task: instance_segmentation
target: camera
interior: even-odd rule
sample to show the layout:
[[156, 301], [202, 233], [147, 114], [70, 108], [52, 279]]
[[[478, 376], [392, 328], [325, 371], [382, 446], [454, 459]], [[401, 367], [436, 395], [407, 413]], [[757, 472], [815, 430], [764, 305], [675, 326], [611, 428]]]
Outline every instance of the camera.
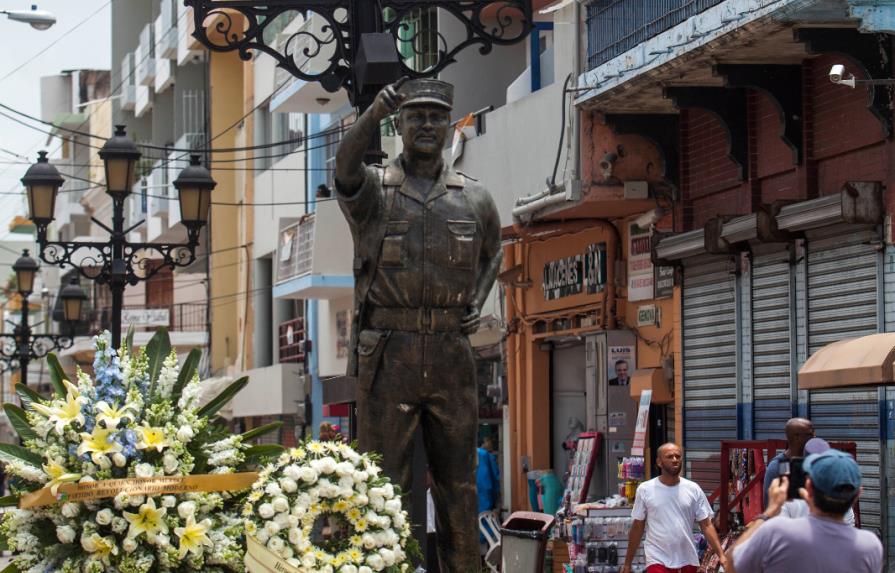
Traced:
[[778, 468], [780, 477], [787, 477], [789, 481], [787, 496], [787, 500], [800, 499], [799, 489], [805, 487], [806, 475], [803, 469], [804, 458], [792, 458], [779, 462]]
[[844, 65], [836, 64], [831, 67], [829, 74], [830, 81], [835, 84], [849, 87], [853, 89], [856, 87], [857, 79], [850, 73], [846, 79], [846, 74]]
[[840, 83], [842, 80], [845, 73], [844, 65], [838, 64], [837, 65], [833, 65], [829, 73], [829, 78], [832, 83]]

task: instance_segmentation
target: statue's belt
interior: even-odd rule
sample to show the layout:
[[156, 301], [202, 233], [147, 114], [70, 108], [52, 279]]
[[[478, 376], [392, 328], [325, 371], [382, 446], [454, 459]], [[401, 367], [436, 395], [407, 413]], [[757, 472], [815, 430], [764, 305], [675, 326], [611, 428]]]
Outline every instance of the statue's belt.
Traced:
[[368, 311], [368, 327], [375, 329], [425, 333], [444, 332], [457, 332], [461, 330], [463, 318], [469, 313], [468, 309], [460, 307], [452, 308], [386, 308], [373, 306]]

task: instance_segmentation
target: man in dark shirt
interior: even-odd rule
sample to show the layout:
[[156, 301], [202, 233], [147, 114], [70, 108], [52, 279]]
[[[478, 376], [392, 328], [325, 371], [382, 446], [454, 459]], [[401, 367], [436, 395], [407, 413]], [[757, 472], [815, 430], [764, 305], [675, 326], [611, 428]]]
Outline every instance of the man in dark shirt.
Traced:
[[812, 421], [803, 418], [792, 418], [785, 424], [785, 432], [787, 443], [787, 449], [775, 456], [769, 463], [766, 470], [763, 487], [763, 506], [766, 507], [768, 503], [768, 491], [773, 480], [779, 477], [779, 462], [795, 458], [805, 457], [805, 444], [811, 439], [815, 437], [815, 432]]

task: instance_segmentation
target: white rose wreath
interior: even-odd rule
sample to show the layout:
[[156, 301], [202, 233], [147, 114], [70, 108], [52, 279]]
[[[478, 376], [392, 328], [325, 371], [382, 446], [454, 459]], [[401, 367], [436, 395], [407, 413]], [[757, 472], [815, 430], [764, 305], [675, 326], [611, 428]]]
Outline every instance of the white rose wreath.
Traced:
[[383, 476], [375, 455], [357, 453], [351, 446], [335, 442], [310, 441], [283, 454], [277, 461], [262, 470], [243, 508], [248, 544], [246, 565], [249, 572], [286, 571], [298, 573], [346, 573], [401, 572], [410, 570], [408, 553], [416, 553], [406, 512], [402, 508], [400, 491]]

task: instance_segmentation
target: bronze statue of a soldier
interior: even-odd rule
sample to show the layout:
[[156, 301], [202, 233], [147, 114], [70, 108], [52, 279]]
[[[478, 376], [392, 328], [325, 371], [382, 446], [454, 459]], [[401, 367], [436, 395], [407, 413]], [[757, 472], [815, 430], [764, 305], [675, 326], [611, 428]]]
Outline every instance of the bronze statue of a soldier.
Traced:
[[[479, 570], [479, 542], [475, 477], [477, 425], [477, 387], [474, 354], [468, 337], [480, 324], [480, 310], [496, 279], [501, 261], [500, 220], [491, 195], [474, 180], [450, 168], [441, 157], [450, 131], [453, 87], [441, 81], [424, 79], [398, 82], [381, 90], [375, 101], [344, 136], [336, 157], [336, 186], [339, 203], [352, 231], [355, 248], [355, 329], [349, 374], [357, 377], [358, 438], [362, 449], [384, 454], [383, 470], [407, 492], [411, 488], [413, 439], [417, 427], [421, 426], [432, 478], [438, 534], [438, 553], [443, 573], [467, 573]], [[363, 158], [372, 137], [384, 119], [397, 112], [396, 127], [403, 140], [404, 153], [385, 167], [363, 165]]]

